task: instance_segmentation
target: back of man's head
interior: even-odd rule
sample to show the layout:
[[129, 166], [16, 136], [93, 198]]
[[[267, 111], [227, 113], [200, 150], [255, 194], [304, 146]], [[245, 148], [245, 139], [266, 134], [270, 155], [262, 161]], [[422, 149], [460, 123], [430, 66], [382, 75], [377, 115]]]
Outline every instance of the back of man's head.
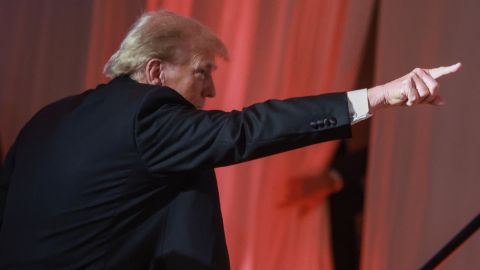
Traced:
[[[158, 58], [163, 61], [178, 64], [186, 64], [181, 62], [192, 61], [194, 55], [203, 54], [215, 54], [227, 60], [227, 49], [221, 40], [209, 29], [195, 20], [164, 10], [160, 10], [143, 14], [132, 27], [118, 50], [110, 59], [107, 63], [104, 69], [105, 74], [113, 78], [122, 75], [128, 75], [137, 80], [141, 80], [144, 75], [143, 70], [147, 62], [153, 58]], [[186, 59], [180, 59], [178, 51], [183, 46], [191, 46], [191, 55]]]

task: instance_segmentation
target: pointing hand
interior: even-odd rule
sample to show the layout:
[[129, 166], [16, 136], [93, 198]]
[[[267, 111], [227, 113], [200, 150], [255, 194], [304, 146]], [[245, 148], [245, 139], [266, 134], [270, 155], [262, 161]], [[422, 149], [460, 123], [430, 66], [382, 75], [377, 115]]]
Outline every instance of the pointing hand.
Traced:
[[409, 106], [414, 106], [418, 104], [423, 104], [427, 103], [438, 106], [444, 105], [445, 103], [444, 99], [439, 95], [437, 95], [439, 89], [439, 85], [436, 79], [457, 72], [461, 67], [461, 63], [450, 66], [431, 69], [425, 69], [417, 68], [408, 74], [387, 84], [368, 89], [368, 95], [370, 111], [368, 112], [372, 113], [380, 109], [398, 105]]

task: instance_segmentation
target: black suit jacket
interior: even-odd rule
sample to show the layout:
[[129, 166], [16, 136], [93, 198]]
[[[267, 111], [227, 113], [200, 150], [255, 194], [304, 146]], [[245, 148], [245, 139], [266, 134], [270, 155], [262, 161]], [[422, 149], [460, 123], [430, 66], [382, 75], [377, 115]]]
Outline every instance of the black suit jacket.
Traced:
[[0, 184], [0, 269], [230, 269], [214, 168], [238, 163], [329, 140], [344, 138], [351, 136], [346, 94], [340, 93], [290, 99], [282, 101], [272, 100], [232, 112], [198, 110], [174, 90], [169, 88], [140, 84], [127, 77], [119, 77], [107, 84], [46, 106], [31, 119], [21, 131], [6, 158]]

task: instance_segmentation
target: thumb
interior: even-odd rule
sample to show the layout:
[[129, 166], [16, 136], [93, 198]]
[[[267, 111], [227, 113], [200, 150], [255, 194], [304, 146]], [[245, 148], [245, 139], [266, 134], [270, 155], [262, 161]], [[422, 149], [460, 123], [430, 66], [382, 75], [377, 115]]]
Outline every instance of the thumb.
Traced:
[[445, 103], [445, 101], [441, 96], [437, 95], [433, 100], [428, 103], [435, 106], [443, 106]]

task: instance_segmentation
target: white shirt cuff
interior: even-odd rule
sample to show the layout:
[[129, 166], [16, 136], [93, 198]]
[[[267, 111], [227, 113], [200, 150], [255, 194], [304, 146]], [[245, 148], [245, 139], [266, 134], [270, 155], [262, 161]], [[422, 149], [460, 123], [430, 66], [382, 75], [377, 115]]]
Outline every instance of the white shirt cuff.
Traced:
[[351, 91], [347, 92], [348, 104], [349, 116], [351, 125], [352, 125], [358, 122], [367, 119], [374, 114], [369, 114], [369, 106], [368, 101], [367, 88], [359, 90]]

